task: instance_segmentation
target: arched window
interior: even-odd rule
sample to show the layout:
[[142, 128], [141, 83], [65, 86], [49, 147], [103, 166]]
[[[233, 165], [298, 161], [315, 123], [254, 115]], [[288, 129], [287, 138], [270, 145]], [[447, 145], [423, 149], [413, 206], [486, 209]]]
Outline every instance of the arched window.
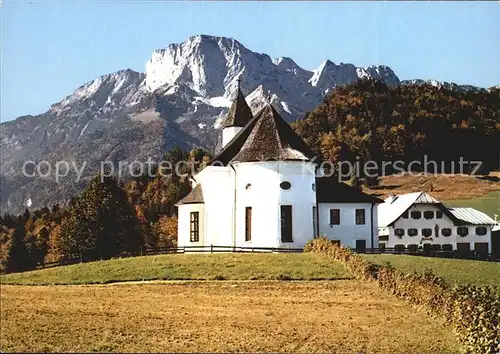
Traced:
[[425, 219], [430, 219], [434, 218], [434, 211], [424, 211], [424, 213], [423, 214]]
[[395, 235], [399, 237], [405, 236], [404, 235], [404, 229], [400, 228], [398, 228], [394, 230]]
[[481, 227], [476, 227], [476, 235], [486, 235], [487, 231], [487, 228], [483, 226], [479, 226]]
[[421, 211], [412, 211], [410, 214], [412, 219], [420, 219], [421, 217], [421, 213], [422, 215]]
[[432, 234], [432, 229], [428, 228], [424, 228], [423, 230], [422, 228], [422, 236], [426, 237], [430, 237]]
[[451, 236], [452, 230], [449, 228], [445, 228], [441, 229], [441, 232], [442, 236], [448, 237]]
[[415, 228], [412, 228], [408, 229], [408, 235], [411, 236], [416, 236], [418, 234], [418, 230]]
[[468, 234], [468, 228], [466, 227], [458, 227], [457, 230], [458, 235], [462, 236], [463, 237], [467, 236]]

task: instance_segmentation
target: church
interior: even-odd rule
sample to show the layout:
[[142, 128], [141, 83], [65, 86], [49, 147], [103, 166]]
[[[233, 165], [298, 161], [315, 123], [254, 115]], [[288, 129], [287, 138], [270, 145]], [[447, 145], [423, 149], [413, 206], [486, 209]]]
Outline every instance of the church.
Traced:
[[254, 116], [249, 108], [239, 87], [223, 124], [222, 135], [222, 150], [200, 171], [191, 178], [192, 191], [177, 203], [178, 211], [178, 247], [203, 246], [301, 248], [314, 237], [325, 236], [343, 245], [362, 251], [367, 248], [378, 247], [377, 205], [384, 201], [363, 193], [331, 177], [324, 177], [309, 146], [301, 139], [269, 102]]

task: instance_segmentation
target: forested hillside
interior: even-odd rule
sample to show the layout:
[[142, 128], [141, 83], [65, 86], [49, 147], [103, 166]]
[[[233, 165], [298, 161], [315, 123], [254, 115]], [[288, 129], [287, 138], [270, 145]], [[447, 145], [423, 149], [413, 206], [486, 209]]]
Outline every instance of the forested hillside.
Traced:
[[407, 163], [414, 160], [422, 161], [426, 154], [429, 160], [458, 162], [461, 156], [465, 161], [483, 161], [483, 171], [498, 169], [500, 145], [500, 90], [494, 87], [488, 91], [455, 91], [428, 85], [405, 85], [390, 87], [381, 82], [372, 80], [361, 80], [354, 83], [337, 87], [318, 107], [294, 124], [295, 129], [322, 158], [334, 161], [348, 160], [355, 162], [357, 155], [361, 161], [372, 160], [379, 162], [401, 160]]
[[179, 164], [178, 174], [159, 170], [157, 165], [153, 167], [151, 176], [146, 174], [133, 178], [123, 183], [111, 177], [96, 176], [78, 197], [73, 198], [67, 208], [60, 208], [57, 204], [50, 209], [46, 207], [33, 211], [26, 210], [22, 215], [17, 216], [6, 214], [0, 217], [0, 272], [15, 272], [33, 269], [38, 265], [44, 263], [77, 258], [84, 260], [108, 259], [116, 256], [140, 254], [144, 248], [175, 247], [177, 239], [177, 221], [175, 203], [190, 191], [189, 176], [208, 162], [210, 155], [201, 149], [184, 152], [176, 148], [168, 152], [163, 159], [176, 166], [179, 161], [185, 161], [194, 166], [193, 170], [186, 164]]

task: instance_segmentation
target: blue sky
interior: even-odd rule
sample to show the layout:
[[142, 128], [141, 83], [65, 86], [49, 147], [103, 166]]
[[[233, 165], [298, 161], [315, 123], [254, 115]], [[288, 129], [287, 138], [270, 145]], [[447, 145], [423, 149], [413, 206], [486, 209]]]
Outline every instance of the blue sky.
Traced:
[[154, 49], [162, 48], [173, 42], [181, 42], [196, 34], [206, 34], [233, 37], [253, 51], [268, 53], [271, 57], [290, 56], [303, 68], [314, 69], [327, 58], [335, 62], [348, 62], [360, 66], [383, 64], [390, 66], [401, 79], [417, 78], [442, 80], [488, 87], [500, 84], [500, 2], [242, 2], [87, 1], [26, 1], [4, 0], [1, 8], [1, 102], [0, 121], [6, 121], [24, 114], [42, 113], [82, 84], [104, 74], [127, 68], [139, 71], [145, 71], [145, 63]]

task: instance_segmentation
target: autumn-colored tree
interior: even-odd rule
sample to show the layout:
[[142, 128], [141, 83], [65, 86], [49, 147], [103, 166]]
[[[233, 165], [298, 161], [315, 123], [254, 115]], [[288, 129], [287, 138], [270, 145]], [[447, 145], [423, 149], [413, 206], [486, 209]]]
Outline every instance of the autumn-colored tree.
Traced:
[[172, 248], [177, 246], [178, 224], [178, 218], [175, 216], [170, 217], [168, 216], [162, 216], [159, 220], [156, 225], [156, 231], [158, 239], [158, 247], [167, 248]]

